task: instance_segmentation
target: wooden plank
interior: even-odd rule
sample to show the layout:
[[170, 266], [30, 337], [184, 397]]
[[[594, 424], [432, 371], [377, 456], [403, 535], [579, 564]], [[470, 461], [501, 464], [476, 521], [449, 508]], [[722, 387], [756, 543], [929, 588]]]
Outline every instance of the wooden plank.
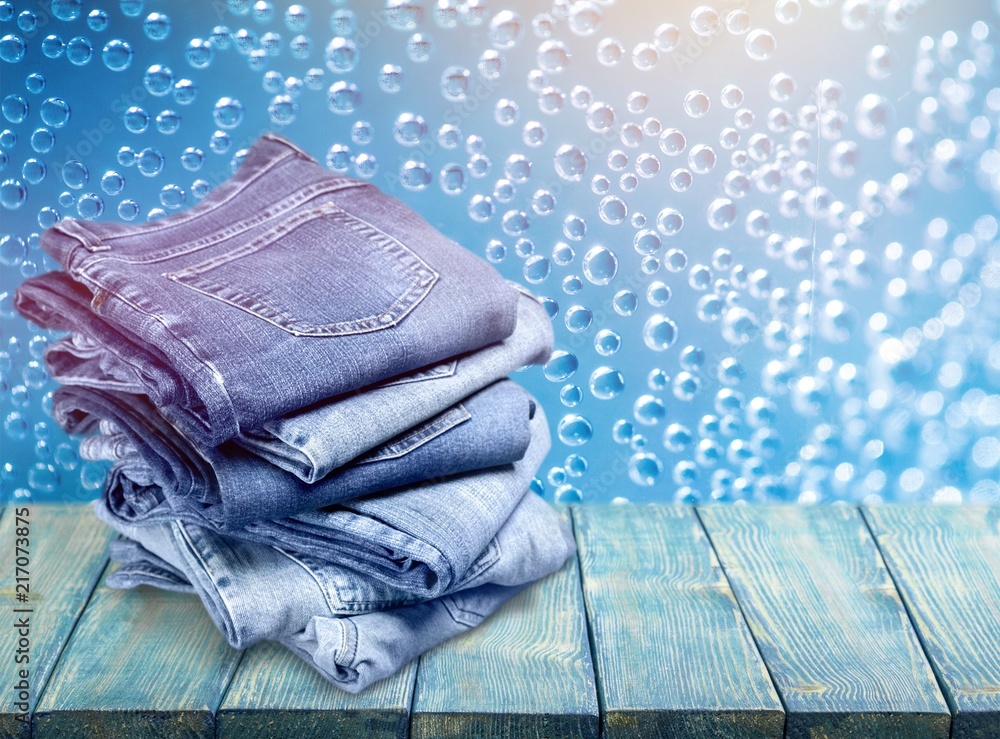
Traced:
[[[598, 708], [576, 557], [572, 558], [559, 570], [519, 593], [479, 626], [422, 655], [417, 675], [410, 735], [416, 739], [446, 737], [598, 737]], [[569, 511], [561, 512], [569, 524]]]
[[70, 736], [115, 739], [128, 736], [132, 739], [162, 738], [213, 739], [216, 733], [215, 712], [242, 654], [227, 644], [196, 596], [145, 587], [122, 591], [106, 587], [105, 577], [116, 565], [109, 565], [67, 644], [34, 716], [34, 739]]
[[1000, 507], [932, 506], [889, 506], [869, 508], [863, 511], [917, 629], [953, 713], [952, 739], [1000, 737]]
[[949, 737], [950, 716], [933, 674], [878, 551], [857, 509], [844, 506], [816, 507], [731, 506], [698, 510], [786, 707], [787, 737]]
[[[4, 562], [2, 590], [5, 628], [0, 628], [0, 683], [7, 691], [0, 705], [0, 737], [30, 737], [30, 717], [62, 650], [87, 602], [105, 564], [107, 544], [114, 534], [95, 518], [88, 505], [77, 504], [63, 505], [44, 504], [27, 506], [28, 516], [21, 515], [22, 505], [11, 505], [0, 519], [0, 556]], [[18, 545], [27, 550], [28, 602], [18, 602], [15, 575], [16, 557], [25, 555], [14, 548]], [[22, 720], [18, 720], [19, 708], [15, 706], [15, 697], [20, 701], [20, 691], [15, 689], [22, 681], [29, 686], [28, 710]], [[27, 619], [27, 633], [22, 635], [16, 626], [19, 620]], [[27, 636], [27, 650], [17, 652], [24, 644], [21, 636]], [[15, 662], [27, 656], [28, 662]], [[22, 669], [27, 669], [27, 675], [19, 674]]]
[[784, 726], [783, 709], [735, 599], [694, 511], [688, 507], [630, 506], [605, 507], [581, 506], [573, 510], [602, 715], [602, 735], [609, 738], [642, 736], [699, 737], [781, 737]]
[[247, 650], [218, 711], [218, 739], [250, 737], [257, 739], [317, 739], [329, 737], [363, 736], [367, 739], [406, 738], [417, 662], [412, 663], [391, 677], [374, 684], [359, 694], [353, 695], [334, 686], [294, 653], [276, 643], [264, 642]]

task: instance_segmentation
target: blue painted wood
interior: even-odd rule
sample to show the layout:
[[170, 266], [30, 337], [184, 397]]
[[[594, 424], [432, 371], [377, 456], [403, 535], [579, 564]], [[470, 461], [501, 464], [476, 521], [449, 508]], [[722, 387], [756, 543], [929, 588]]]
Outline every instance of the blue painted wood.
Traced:
[[694, 511], [688, 507], [630, 506], [606, 507], [578, 506], [573, 511], [602, 715], [602, 736], [610, 738], [643, 736], [696, 737], [782, 737], [784, 722], [782, 707], [736, 601]]
[[[25, 737], [30, 736], [30, 718], [60, 654], [89, 598], [106, 562], [106, 547], [113, 534], [94, 517], [88, 506], [79, 504], [10, 505], [0, 519], [0, 559], [3, 563], [3, 626], [0, 630], [0, 685], [5, 688], [0, 706], [0, 736]], [[27, 712], [15, 705], [15, 697], [20, 698], [19, 684], [29, 685]], [[27, 566], [20, 572], [14, 571], [19, 556]], [[19, 592], [28, 599], [24, 602], [18, 600]], [[29, 578], [17, 583], [17, 575]]]
[[1000, 507], [932, 506], [890, 506], [867, 508], [864, 513], [897, 586], [907, 606], [953, 712], [952, 739], [983, 739], [1000, 737]]
[[412, 662], [394, 675], [371, 686], [359, 694], [353, 695], [334, 686], [312, 667], [281, 645], [266, 641], [247, 650], [230, 684], [217, 715], [218, 739], [289, 739], [325, 739], [329, 737], [364, 737], [368, 739], [403, 739], [407, 737], [416, 664]]
[[[599, 726], [597, 701], [576, 557], [572, 557], [558, 572], [544, 578], [510, 600], [480, 626], [451, 640], [420, 657], [410, 734], [414, 739], [470, 736], [512, 739], [526, 737], [584, 737], [597, 739]], [[562, 511], [568, 523], [570, 512]]]
[[242, 654], [226, 643], [196, 596], [144, 587], [120, 592], [105, 586], [106, 574], [115, 567], [109, 564], [63, 652], [36, 711], [33, 724], [34, 739], [73, 736], [101, 739], [215, 739], [215, 713]]
[[857, 509], [841, 506], [817, 507], [730, 506], [701, 508], [699, 512], [788, 712], [786, 737], [933, 737], [948, 738], [951, 717], [930, 667], [878, 551]]

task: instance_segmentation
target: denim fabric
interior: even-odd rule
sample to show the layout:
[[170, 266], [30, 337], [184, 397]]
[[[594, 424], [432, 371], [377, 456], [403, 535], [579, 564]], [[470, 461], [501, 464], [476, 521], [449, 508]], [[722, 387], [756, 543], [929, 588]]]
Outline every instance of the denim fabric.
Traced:
[[[522, 500], [551, 443], [542, 409], [537, 406], [530, 424], [531, 442], [523, 457], [512, 464], [402, 488], [361, 498], [325, 509], [278, 520], [254, 522], [225, 532], [228, 538], [297, 552], [319, 569], [347, 565], [354, 572], [364, 575], [367, 583], [381, 583], [381, 587], [351, 594], [345, 588], [338, 598], [385, 607], [400, 600], [402, 593], [411, 598], [432, 599], [451, 591], [468, 575], [494, 566], [503, 555], [490, 541]], [[134, 532], [152, 522], [129, 521], [110, 508], [106, 496], [99, 507], [100, 516], [132, 538], [139, 538]]]
[[197, 593], [216, 625], [234, 647], [244, 648], [264, 639], [278, 640], [310, 663], [337, 685], [353, 693], [390, 674], [421, 653], [456, 634], [473, 627], [526, 584], [558, 569], [575, 550], [571, 533], [555, 511], [534, 494], [527, 493], [495, 536], [491, 548], [500, 554], [489, 565], [461, 578], [450, 593], [429, 602], [415, 602], [412, 595], [392, 601], [356, 599], [385, 586], [341, 565], [315, 562], [294, 551], [231, 539], [179, 521], [150, 527], [126, 525], [109, 516], [99, 501], [95, 510], [128, 538], [112, 545], [112, 556], [124, 564], [107, 579], [111, 587], [126, 588], [145, 584], [166, 589]]
[[82, 432], [94, 427], [98, 417], [111, 421], [119, 433], [89, 444], [83, 451], [88, 457], [102, 451], [114, 454], [120, 463], [110, 473], [104, 493], [113, 512], [124, 520], [157, 522], [177, 518], [218, 529], [236, 528], [248, 522], [279, 518], [422, 480], [508, 464], [522, 458], [529, 443], [529, 421], [535, 401], [515, 383], [503, 379], [362, 456], [311, 485], [230, 442], [200, 451], [162, 417], [144, 396], [124, 395], [92, 388], [62, 387], [54, 393], [53, 415], [69, 431]]
[[[79, 329], [110, 348], [163, 413], [203, 446], [214, 446], [266, 421], [323, 400], [497, 342], [513, 332], [518, 295], [489, 264], [441, 235], [409, 208], [367, 183], [332, 174], [291, 143], [270, 133], [255, 142], [235, 175], [191, 210], [139, 226], [64, 220], [42, 234], [41, 243], [78, 284], [69, 296], [53, 297], [52, 278], [29, 278], [17, 291], [15, 304], [25, 317], [45, 327]], [[62, 367], [59, 376], [81, 375], [80, 367]], [[72, 354], [61, 353], [60, 362], [72, 361]]]
[[308, 482], [315, 482], [351, 459], [401, 433], [479, 389], [524, 366], [546, 360], [551, 352], [553, 339], [551, 321], [543, 307], [526, 291], [519, 298], [515, 332], [503, 341], [474, 352], [320, 404], [308, 409], [266, 422], [258, 429], [246, 431], [235, 439], [238, 443]]

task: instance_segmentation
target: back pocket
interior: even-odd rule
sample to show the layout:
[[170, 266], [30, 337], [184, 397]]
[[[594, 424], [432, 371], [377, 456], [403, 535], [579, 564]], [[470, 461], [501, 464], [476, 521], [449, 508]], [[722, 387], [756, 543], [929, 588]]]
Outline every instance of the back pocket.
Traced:
[[232, 250], [182, 270], [163, 275], [167, 278], [255, 316], [297, 336], [331, 337], [377, 331], [396, 325], [426, 296], [438, 278], [438, 274], [410, 249], [384, 232], [330, 202], [314, 209], [302, 210], [248, 242]]

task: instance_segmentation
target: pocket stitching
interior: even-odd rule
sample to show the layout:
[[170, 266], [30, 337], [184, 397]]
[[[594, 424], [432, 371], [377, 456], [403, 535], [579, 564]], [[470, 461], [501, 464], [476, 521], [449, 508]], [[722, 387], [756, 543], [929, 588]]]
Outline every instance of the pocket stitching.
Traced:
[[[439, 278], [439, 274], [422, 259], [399, 241], [383, 231], [332, 203], [328, 203], [317, 208], [297, 213], [248, 243], [197, 264], [175, 272], [163, 273], [163, 277], [248, 313], [296, 336], [310, 336], [329, 337], [371, 332], [395, 326], [424, 299]], [[316, 326], [296, 319], [288, 313], [238, 289], [207, 278], [203, 273], [241, 258], [255, 254], [276, 243], [282, 235], [319, 218], [327, 218], [336, 223], [340, 220], [361, 238], [400, 264], [403, 279], [409, 283], [400, 296], [380, 314]], [[364, 232], [370, 230], [384, 238], [374, 239], [366, 236]], [[233, 297], [228, 297], [218, 294], [220, 289]]]

